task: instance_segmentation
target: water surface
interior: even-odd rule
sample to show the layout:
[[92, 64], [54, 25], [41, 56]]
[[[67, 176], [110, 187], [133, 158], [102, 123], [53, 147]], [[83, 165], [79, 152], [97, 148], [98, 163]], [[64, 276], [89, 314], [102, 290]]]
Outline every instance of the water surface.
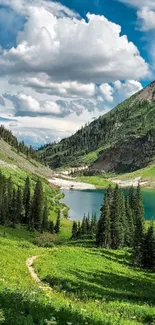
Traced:
[[[89, 211], [91, 216], [91, 214], [95, 212], [98, 218], [100, 214], [100, 208], [103, 203], [105, 190], [81, 190], [83, 191], [77, 190], [64, 190], [62, 191], [65, 195], [65, 196], [62, 200], [70, 209], [68, 215], [69, 213], [69, 217], [73, 220], [82, 220], [84, 213], [87, 215]], [[146, 190], [142, 190], [143, 198], [145, 213], [145, 219], [150, 220], [153, 216], [155, 219], [155, 190], [151, 190], [145, 189]]]

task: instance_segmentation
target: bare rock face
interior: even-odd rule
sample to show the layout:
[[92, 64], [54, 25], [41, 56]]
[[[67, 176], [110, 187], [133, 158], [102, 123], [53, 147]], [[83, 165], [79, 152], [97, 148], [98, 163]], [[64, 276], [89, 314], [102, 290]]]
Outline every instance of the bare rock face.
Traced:
[[101, 153], [98, 159], [91, 167], [91, 170], [108, 172], [113, 171], [120, 173], [125, 172], [134, 171], [138, 169], [143, 168], [150, 164], [150, 163], [154, 161], [155, 153], [155, 139], [150, 141], [148, 135], [147, 135], [137, 139], [135, 138], [131, 138], [123, 142], [119, 142], [112, 147], [108, 148]]
[[144, 89], [138, 94], [136, 99], [142, 101], [142, 100], [146, 100], [150, 102], [151, 102], [155, 100], [155, 81], [153, 82], [148, 86]]

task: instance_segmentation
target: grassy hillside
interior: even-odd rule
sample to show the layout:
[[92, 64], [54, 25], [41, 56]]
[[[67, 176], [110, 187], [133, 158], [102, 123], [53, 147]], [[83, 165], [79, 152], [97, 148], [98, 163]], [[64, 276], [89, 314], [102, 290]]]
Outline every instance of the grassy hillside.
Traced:
[[[2, 236], [4, 228], [0, 227], [0, 254], [1, 258], [0, 269], [0, 324], [8, 325], [68, 325], [72, 324], [81, 325], [129, 325], [154, 324], [155, 315], [154, 300], [154, 285], [155, 281], [154, 274], [137, 269], [133, 269], [130, 265], [130, 260], [129, 253], [124, 251], [114, 251], [98, 250], [93, 248], [71, 247], [60, 246], [53, 248], [38, 248], [32, 243], [36, 234], [18, 230], [8, 229], [5, 238]], [[26, 260], [32, 256], [38, 256], [34, 266], [38, 274], [43, 280], [51, 283], [52, 291], [47, 288], [43, 290], [42, 286], [32, 279], [26, 266]]]
[[147, 166], [149, 162], [153, 161], [155, 156], [155, 131], [154, 127], [155, 109], [154, 93], [155, 87], [155, 81], [145, 89], [131, 97], [113, 109], [113, 110], [87, 125], [70, 137], [61, 141], [57, 144], [50, 145], [40, 148], [39, 152], [40, 156], [50, 167], [58, 168], [64, 166], [75, 166], [85, 164], [93, 164], [94, 169], [110, 171], [115, 170], [121, 172], [135, 170]]

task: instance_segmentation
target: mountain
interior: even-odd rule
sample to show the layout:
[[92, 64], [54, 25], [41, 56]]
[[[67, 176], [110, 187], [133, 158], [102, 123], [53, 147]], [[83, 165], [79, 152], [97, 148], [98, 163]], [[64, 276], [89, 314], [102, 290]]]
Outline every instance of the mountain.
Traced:
[[56, 168], [68, 166], [79, 166], [87, 164], [94, 170], [114, 171], [119, 172], [133, 171], [146, 166], [154, 160], [155, 156], [155, 81], [154, 81], [144, 89], [129, 98], [109, 112], [95, 120], [91, 123], [82, 128], [70, 137], [62, 140], [58, 143], [48, 145], [39, 149], [39, 154], [42, 160], [52, 168]]
[[[46, 181], [46, 179], [51, 178], [53, 177], [53, 173], [52, 170], [47, 167], [43, 165], [38, 161], [34, 159], [29, 155], [28, 154], [29, 150], [30, 149], [25, 146], [21, 148], [22, 152], [18, 150], [20, 149], [17, 147], [19, 146], [13, 145], [18, 143], [17, 139], [6, 129], [3, 130], [3, 139], [2, 136], [1, 131], [4, 127], [0, 127], [0, 136], [1, 134], [0, 143], [0, 170], [3, 174], [7, 176], [7, 177], [11, 175], [17, 180], [17, 185], [19, 185], [23, 180], [28, 175], [33, 178], [37, 179], [37, 177], [40, 177]], [[6, 135], [8, 134], [12, 135], [11, 136], [7, 138]], [[5, 133], [5, 139], [6, 141], [3, 140], [4, 136]], [[36, 153], [35, 152], [34, 157], [36, 157]], [[14, 138], [14, 142], [12, 142], [13, 140]], [[10, 144], [8, 143], [12, 143], [12, 145]], [[32, 153], [33, 155], [33, 151], [32, 149]], [[25, 152], [24, 154], [23, 152], [24, 150]]]

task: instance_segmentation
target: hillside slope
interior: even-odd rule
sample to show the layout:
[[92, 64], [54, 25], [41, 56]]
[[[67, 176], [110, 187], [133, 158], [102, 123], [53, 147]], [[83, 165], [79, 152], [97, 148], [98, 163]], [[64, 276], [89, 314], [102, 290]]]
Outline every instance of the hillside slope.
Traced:
[[123, 102], [116, 107], [111, 111], [82, 128], [72, 136], [62, 140], [57, 144], [48, 145], [39, 149], [39, 154], [43, 161], [47, 163], [52, 168], [57, 168], [67, 166], [74, 166], [88, 164], [95, 170], [115, 171], [120, 172], [137, 170], [146, 166], [154, 160], [155, 152], [155, 128], [154, 124], [155, 112], [155, 81], [144, 89]]
[[23, 154], [18, 152], [11, 146], [3, 140], [1, 138], [0, 143], [0, 164], [1, 168], [9, 168], [13, 170], [21, 169], [26, 172], [45, 178], [49, 178], [53, 176], [53, 174], [52, 170], [38, 162], [37, 161], [30, 158], [29, 159]]

